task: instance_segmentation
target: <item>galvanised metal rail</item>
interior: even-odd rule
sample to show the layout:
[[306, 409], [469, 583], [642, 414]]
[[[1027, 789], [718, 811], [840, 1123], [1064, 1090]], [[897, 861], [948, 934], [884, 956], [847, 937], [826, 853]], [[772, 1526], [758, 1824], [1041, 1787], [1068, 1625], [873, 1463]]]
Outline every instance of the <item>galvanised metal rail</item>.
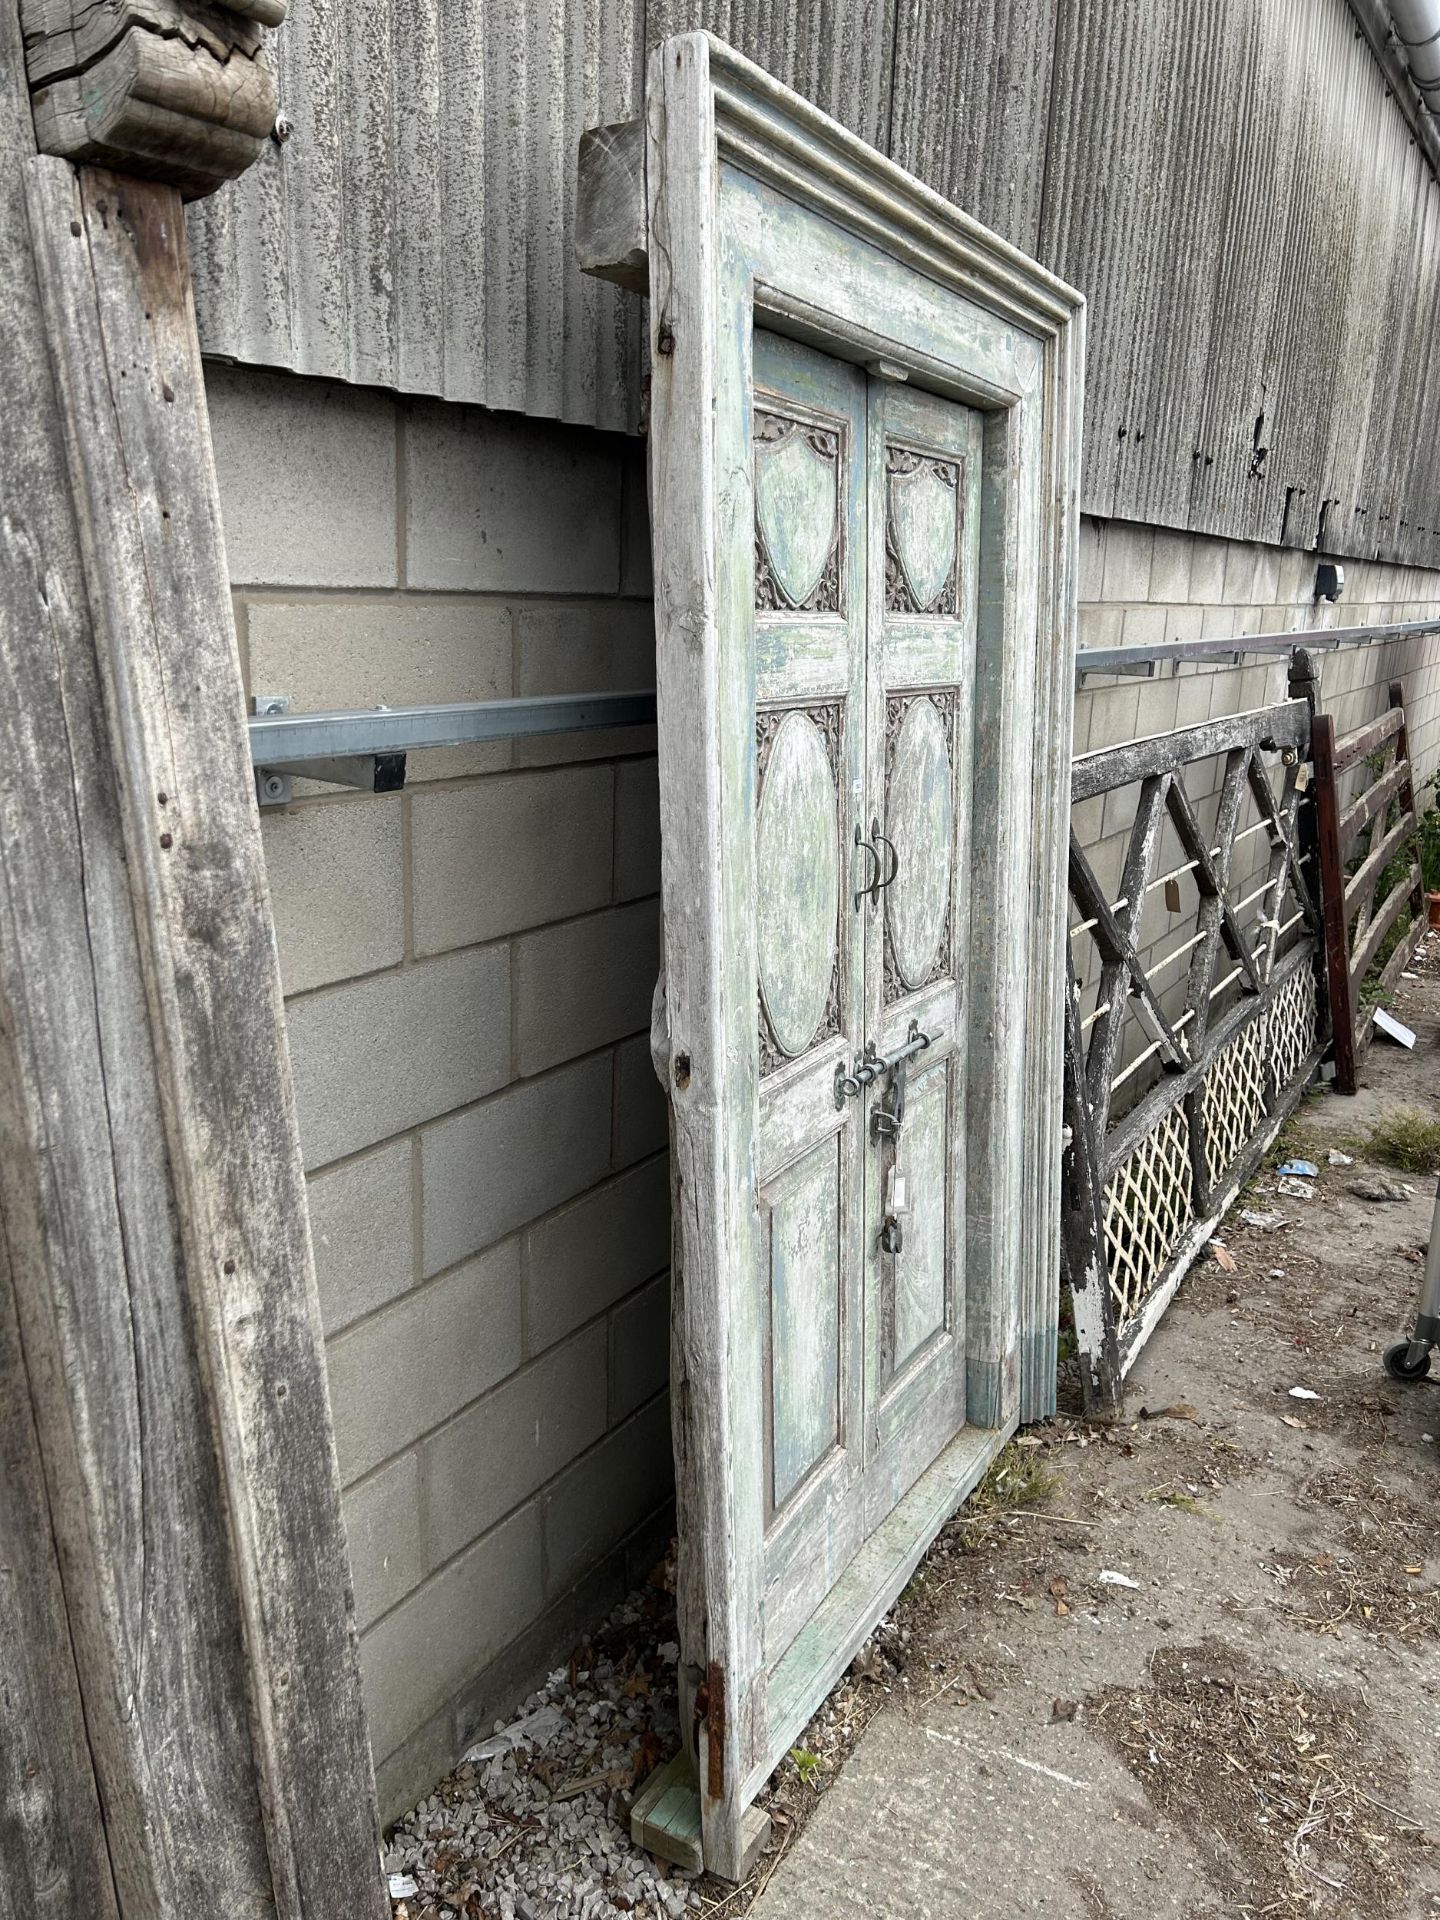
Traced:
[[1346, 628], [1290, 630], [1218, 639], [1079, 650], [1076, 655], [1076, 679], [1090, 673], [1155, 675], [1156, 664], [1166, 661], [1207, 660], [1239, 661], [1247, 655], [1290, 652], [1300, 646], [1315, 654], [1346, 647], [1370, 645], [1440, 632], [1440, 618], [1422, 621], [1361, 625]]
[[366, 755], [385, 754], [576, 731], [654, 724], [657, 700], [653, 690], [504, 699], [354, 710], [296, 712], [259, 710], [249, 721], [251, 760], [256, 767]]
[[[262, 803], [275, 805], [289, 799], [291, 776], [306, 776], [380, 792], [404, 785], [403, 756], [411, 751], [556, 734], [651, 725], [657, 716], [653, 688], [620, 692], [513, 698], [400, 707], [291, 713], [285, 696], [260, 696], [249, 724], [250, 751]], [[1154, 676], [1161, 663], [1210, 660], [1238, 662], [1249, 655], [1288, 652], [1302, 646], [1314, 654], [1440, 632], [1440, 619], [1328, 629], [1294, 630], [1217, 639], [1078, 651], [1075, 663], [1077, 681], [1090, 674]]]
[[609, 693], [530, 697], [354, 710], [290, 712], [287, 695], [257, 696], [249, 728], [250, 753], [261, 805], [280, 805], [289, 802], [293, 777], [305, 777], [371, 792], [395, 791], [405, 785], [407, 752], [423, 749], [654, 724], [657, 699], [652, 689]]

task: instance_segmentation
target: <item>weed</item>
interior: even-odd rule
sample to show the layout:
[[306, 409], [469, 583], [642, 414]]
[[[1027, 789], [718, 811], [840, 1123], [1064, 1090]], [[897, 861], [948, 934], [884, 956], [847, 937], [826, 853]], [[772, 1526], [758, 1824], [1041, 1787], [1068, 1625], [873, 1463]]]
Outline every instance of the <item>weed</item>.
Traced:
[[819, 1791], [822, 1762], [819, 1755], [812, 1751], [798, 1746], [790, 1750], [790, 1757], [796, 1765], [801, 1781], [816, 1791]]
[[1033, 1508], [1048, 1501], [1060, 1483], [1060, 1476], [1047, 1466], [1040, 1450], [1033, 1447], [1022, 1448], [1012, 1443], [1006, 1447], [993, 1463], [972, 1498], [972, 1506], [985, 1515], [996, 1515], [1013, 1508]]
[[1202, 1506], [1198, 1500], [1188, 1492], [1165, 1486], [1159, 1486], [1148, 1491], [1141, 1496], [1145, 1502], [1179, 1510], [1200, 1517], [1213, 1520], [1215, 1516]]
[[1440, 1171], [1440, 1119], [1432, 1119], [1413, 1109], [1399, 1109], [1384, 1118], [1372, 1131], [1366, 1144], [1367, 1156], [1402, 1171], [1421, 1174]]

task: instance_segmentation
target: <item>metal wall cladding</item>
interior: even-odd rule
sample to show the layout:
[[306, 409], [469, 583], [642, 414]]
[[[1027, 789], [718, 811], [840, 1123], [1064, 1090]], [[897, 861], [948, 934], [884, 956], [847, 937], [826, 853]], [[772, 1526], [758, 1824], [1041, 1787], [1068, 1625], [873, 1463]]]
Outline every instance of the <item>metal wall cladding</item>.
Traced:
[[636, 114], [643, 61], [640, 23], [632, 6], [589, 0], [293, 0], [285, 26], [271, 40], [287, 137], [231, 189], [190, 209], [190, 230], [198, 317], [204, 350], [250, 362], [605, 427], [633, 427], [639, 392], [640, 312], [620, 291], [582, 275], [573, 260], [576, 152], [582, 128]]
[[1344, 0], [1217, 0], [1202, 8], [1158, 7], [1149, 0], [511, 0], [296, 0], [276, 43], [283, 109], [293, 134], [237, 185], [191, 211], [197, 296], [205, 348], [234, 358], [605, 427], [634, 426], [641, 364], [638, 307], [573, 264], [574, 155], [582, 128], [637, 112], [645, 46], [687, 27], [707, 26], [1085, 292], [1090, 302], [1084, 505], [1088, 513], [1434, 565], [1440, 560], [1440, 192]]

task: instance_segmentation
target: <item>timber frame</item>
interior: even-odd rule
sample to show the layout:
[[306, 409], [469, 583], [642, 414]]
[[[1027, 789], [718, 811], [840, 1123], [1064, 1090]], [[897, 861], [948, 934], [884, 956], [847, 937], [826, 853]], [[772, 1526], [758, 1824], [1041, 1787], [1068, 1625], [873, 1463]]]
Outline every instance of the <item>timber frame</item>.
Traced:
[[[0, 515], [0, 1620], [0, 1917], [177, 1920], [212, 1914], [270, 1920], [385, 1920], [386, 1901], [302, 1169], [180, 199], [238, 171], [256, 145], [206, 118], [227, 34], [260, 52], [258, 19], [278, 18], [279, 0], [237, 7], [24, 0], [32, 118], [17, 0], [0, 0], [0, 300], [8, 356]], [[169, 80], [152, 99], [127, 83], [156, 54]], [[72, 142], [54, 115], [68, 90], [89, 130]], [[115, 173], [36, 151], [40, 141], [133, 170]]]
[[[741, 1878], [757, 1838], [745, 1811], [778, 1759], [1019, 1419], [1042, 1417], [1054, 1404], [1061, 1083], [1064, 818], [1071, 734], [1084, 305], [1079, 295], [717, 40], [693, 33], [663, 43], [649, 60], [646, 125], [597, 129], [582, 141], [577, 250], [586, 269], [650, 295], [650, 458], [662, 802], [665, 999], [652, 1045], [671, 1100], [675, 1210], [672, 1377], [681, 1549], [682, 1724], [693, 1744], [705, 1865]], [[754, 957], [744, 930], [751, 888], [734, 829], [754, 768], [722, 766], [717, 741], [753, 735], [750, 486], [711, 480], [746, 469], [749, 428], [743, 381], [753, 324], [983, 413], [980, 633], [975, 687], [974, 848], [968, 877], [975, 902], [966, 1010], [970, 1215], [966, 1247], [968, 1424], [862, 1550], [765, 1686], [758, 1662], [760, 1545], [734, 1519], [750, 1507], [758, 1440], [734, 1419], [757, 1362], [753, 1307], [730, 1308], [728, 1280], [753, 1257], [756, 1222], [749, 1162], [756, 1070], [735, 1035], [753, 1025]], [[741, 269], [732, 234], [748, 220], [772, 266]], [[718, 1199], [720, 1228], [702, 1232], [690, 1194]]]
[[[1127, 853], [1116, 886], [1103, 887], [1072, 830], [1070, 854], [1071, 937], [1067, 945], [1066, 1077], [1061, 1256], [1071, 1302], [1086, 1411], [1102, 1419], [1118, 1411], [1125, 1375], [1177, 1289], [1319, 1067], [1327, 1040], [1313, 812], [1307, 793], [1314, 688], [1308, 659], [1299, 653], [1286, 703], [1087, 754], [1074, 762], [1071, 796], [1075, 805], [1139, 789]], [[1140, 929], [1153, 896], [1165, 888], [1169, 913], [1181, 912], [1179, 885], [1190, 874], [1197, 897], [1194, 935], [1156, 962], [1141, 955]], [[1241, 899], [1234, 900], [1237, 845], [1254, 834], [1264, 834], [1263, 879]], [[1185, 780], [1203, 767], [1220, 771], [1213, 830], [1203, 827]], [[1077, 942], [1090, 942], [1097, 968], [1088, 980], [1094, 1010], [1083, 1017]], [[1169, 872], [1154, 873], [1168, 819], [1182, 858]], [[1159, 993], [1153, 984], [1188, 952], [1188, 967]], [[1125, 1036], [1149, 1042], [1125, 1053]], [[1122, 1087], [1131, 1103], [1115, 1111]]]
[[[1325, 907], [1325, 949], [1333, 1020], [1336, 1090], [1349, 1095], [1357, 1090], [1359, 1068], [1373, 1036], [1375, 1008], [1394, 987], [1424, 933], [1426, 916], [1421, 870], [1415, 843], [1419, 827], [1402, 687], [1398, 680], [1389, 685], [1387, 710], [1377, 720], [1337, 738], [1332, 716], [1316, 716], [1314, 741], [1318, 846]], [[1345, 775], [1363, 763], [1369, 778], [1342, 807], [1340, 791]]]

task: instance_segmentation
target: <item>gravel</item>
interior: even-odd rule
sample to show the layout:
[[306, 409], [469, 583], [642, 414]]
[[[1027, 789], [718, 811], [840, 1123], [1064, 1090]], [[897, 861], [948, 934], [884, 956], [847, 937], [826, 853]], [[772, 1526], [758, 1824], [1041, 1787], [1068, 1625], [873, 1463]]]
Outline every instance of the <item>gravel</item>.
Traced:
[[676, 1689], [677, 1645], [656, 1635], [674, 1629], [667, 1598], [647, 1588], [629, 1597], [594, 1635], [522, 1705], [515, 1719], [474, 1744], [455, 1771], [394, 1828], [386, 1854], [395, 1920], [493, 1920], [605, 1920], [621, 1915], [666, 1920], [700, 1910], [697, 1877], [652, 1859], [629, 1840], [629, 1804], [635, 1789], [679, 1747]]

